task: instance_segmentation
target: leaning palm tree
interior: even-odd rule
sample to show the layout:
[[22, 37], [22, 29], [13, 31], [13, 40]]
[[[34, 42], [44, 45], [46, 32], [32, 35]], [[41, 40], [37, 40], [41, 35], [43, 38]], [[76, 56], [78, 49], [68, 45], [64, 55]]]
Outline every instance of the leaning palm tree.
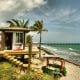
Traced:
[[39, 21], [40, 20], [36, 21], [34, 25], [33, 26], [33, 30], [38, 31], [39, 36], [40, 35], [39, 48], [39, 58], [41, 58], [41, 43], [42, 37], [41, 39], [42, 33], [42, 31], [47, 31], [47, 29], [44, 29], [43, 26], [43, 20]]
[[31, 59], [32, 47], [32, 36], [31, 35], [27, 35], [26, 39], [26, 43], [28, 46], [28, 50], [30, 55], [29, 56], [29, 61], [28, 68], [30, 71], [31, 63]]

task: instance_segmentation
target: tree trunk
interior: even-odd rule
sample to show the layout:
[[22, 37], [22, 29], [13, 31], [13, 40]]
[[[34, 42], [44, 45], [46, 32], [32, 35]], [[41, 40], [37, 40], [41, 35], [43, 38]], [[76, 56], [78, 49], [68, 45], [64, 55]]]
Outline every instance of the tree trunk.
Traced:
[[[23, 50], [25, 50], [25, 31], [23, 34]], [[21, 56], [21, 61], [24, 63], [25, 62], [24, 57], [24, 55]]]
[[41, 58], [41, 36], [42, 32], [40, 32], [40, 37], [39, 48], [39, 58]]
[[25, 51], [25, 33], [24, 31], [23, 38], [24, 36], [23, 41], [23, 48]]
[[29, 59], [28, 68], [30, 71], [31, 65], [31, 59], [32, 47], [32, 43], [30, 43], [28, 48], [29, 50]]

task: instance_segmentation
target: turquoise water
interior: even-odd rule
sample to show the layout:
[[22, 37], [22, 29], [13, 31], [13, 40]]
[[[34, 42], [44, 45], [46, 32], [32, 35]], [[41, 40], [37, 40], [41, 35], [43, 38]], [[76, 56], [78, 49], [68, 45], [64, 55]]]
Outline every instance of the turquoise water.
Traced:
[[46, 44], [46, 45], [57, 49], [60, 50], [70, 51], [71, 52], [72, 51], [80, 54], [80, 44]]
[[64, 58], [75, 63], [80, 65], [80, 44], [61, 44], [63, 43], [59, 44], [50, 44], [46, 43], [48, 44], [43, 44], [43, 47], [49, 50], [54, 54], [56, 54], [63, 58]]

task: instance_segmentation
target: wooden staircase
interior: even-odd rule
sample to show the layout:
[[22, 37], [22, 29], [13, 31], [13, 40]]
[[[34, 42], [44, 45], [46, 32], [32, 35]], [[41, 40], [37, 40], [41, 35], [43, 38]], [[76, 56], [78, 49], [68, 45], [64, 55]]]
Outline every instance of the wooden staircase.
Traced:
[[21, 72], [21, 70], [26, 71], [27, 70], [28, 64], [25, 64], [19, 60], [14, 58], [14, 57], [8, 54], [3, 54], [3, 57], [13, 64], [17, 67], [19, 67]]

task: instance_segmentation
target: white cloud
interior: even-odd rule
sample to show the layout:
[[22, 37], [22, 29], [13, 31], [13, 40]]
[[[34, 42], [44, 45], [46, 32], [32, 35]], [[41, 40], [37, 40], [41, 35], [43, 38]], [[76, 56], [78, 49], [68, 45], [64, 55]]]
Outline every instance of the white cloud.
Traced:
[[[80, 21], [80, 12], [79, 9], [71, 9], [71, 8], [59, 8], [59, 9], [56, 9], [57, 8], [53, 9], [54, 10], [48, 11], [48, 12], [44, 13], [45, 16], [46, 16], [46, 18], [48, 18], [48, 22], [51, 22], [52, 21], [52, 22], [56, 22], [57, 21], [57, 23], [59, 24], [59, 23], [62, 23], [63, 22], [64, 23], [65, 22], [65, 23], [71, 23], [71, 22], [75, 22], [76, 21], [76, 22], [79, 22]], [[47, 20], [47, 19], [46, 20]]]
[[29, 11], [37, 7], [41, 7], [39, 6], [43, 5], [47, 3], [47, 1], [41, 0], [0, 0], [0, 21], [2, 21], [13, 18], [14, 16], [21, 12], [28, 11]]
[[43, 5], [47, 3], [46, 1], [42, 0], [27, 0], [29, 1], [25, 0], [24, 1], [26, 4], [27, 2], [26, 6], [28, 10], [30, 10], [36, 7], [40, 7], [38, 6]]
[[2, 22], [1, 24], [0, 22], [0, 27], [8, 27], [10, 25], [8, 23]]

